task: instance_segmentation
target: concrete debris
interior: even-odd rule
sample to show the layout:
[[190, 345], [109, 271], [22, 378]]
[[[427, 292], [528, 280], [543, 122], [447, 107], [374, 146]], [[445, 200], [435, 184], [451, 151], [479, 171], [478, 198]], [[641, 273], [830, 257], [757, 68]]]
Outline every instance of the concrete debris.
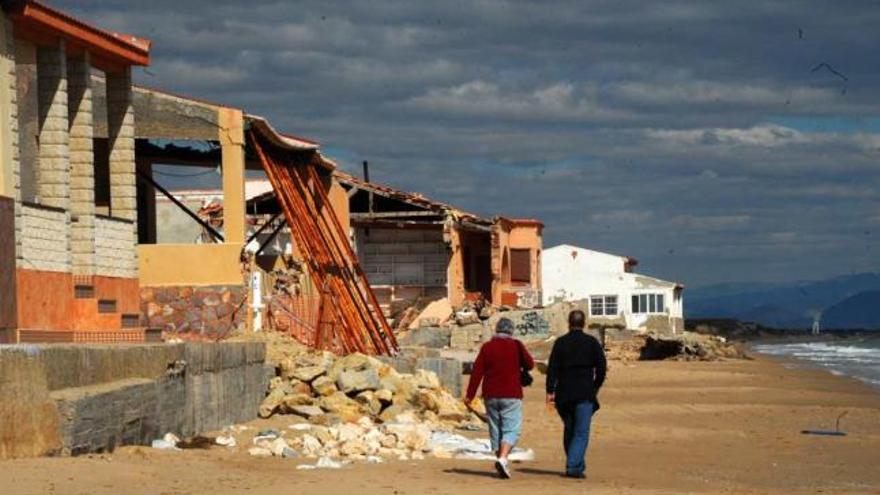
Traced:
[[447, 298], [441, 298], [430, 303], [425, 308], [409, 326], [410, 330], [425, 326], [439, 326], [443, 325], [449, 321], [453, 314], [453, 308]]
[[215, 438], [215, 443], [218, 445], [230, 447], [235, 447], [237, 444], [235, 437], [231, 435], [222, 435]]
[[[328, 359], [320, 353], [306, 353], [301, 356], [293, 356], [277, 366], [277, 379], [270, 380], [270, 389], [260, 410], [278, 414], [294, 414], [309, 423], [292, 424], [285, 432], [263, 432], [255, 438], [251, 455], [260, 456], [289, 457], [296, 455], [320, 460], [306, 469], [318, 469], [322, 459], [378, 463], [385, 459], [420, 459], [431, 452], [429, 441], [435, 432], [451, 432], [458, 427], [473, 430], [483, 429], [483, 422], [455, 396], [443, 387], [436, 373], [419, 368], [413, 373], [401, 373], [377, 359], [361, 354]], [[296, 391], [298, 382], [309, 386], [310, 395]], [[296, 367], [297, 363], [309, 369], [307, 373], [301, 373]], [[311, 381], [302, 380], [311, 377]]]

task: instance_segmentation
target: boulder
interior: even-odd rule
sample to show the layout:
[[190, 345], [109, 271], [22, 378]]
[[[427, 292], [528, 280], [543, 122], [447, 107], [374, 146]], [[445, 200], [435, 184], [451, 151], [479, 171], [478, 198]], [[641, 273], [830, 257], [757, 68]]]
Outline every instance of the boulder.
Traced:
[[291, 410], [293, 407], [303, 405], [310, 405], [314, 404], [314, 399], [310, 395], [304, 394], [292, 394], [284, 397], [282, 400], [278, 410], [285, 413]]
[[344, 370], [338, 376], [336, 383], [338, 389], [347, 394], [356, 393], [367, 390], [376, 390], [381, 388], [380, 378], [376, 369], [371, 368], [362, 370]]
[[419, 391], [419, 404], [426, 410], [436, 413], [439, 418], [444, 421], [463, 421], [469, 419], [470, 413], [462, 402], [444, 390], [435, 390], [423, 389]]
[[382, 409], [382, 403], [376, 396], [375, 392], [368, 390], [359, 393], [355, 398], [355, 399], [361, 406], [363, 410], [372, 416], [378, 415]]
[[393, 422], [397, 420], [398, 416], [408, 413], [412, 413], [412, 407], [407, 404], [393, 404], [383, 410], [379, 415], [379, 419], [384, 423], [389, 423]]
[[290, 371], [291, 377], [304, 382], [311, 382], [319, 376], [325, 374], [327, 368], [317, 365], [312, 366], [298, 367]]
[[432, 371], [421, 369], [417, 369], [414, 377], [415, 383], [418, 388], [427, 389], [437, 389], [441, 388], [441, 384], [437, 374]]
[[322, 396], [326, 396], [331, 395], [338, 390], [336, 385], [334, 381], [330, 378], [326, 376], [320, 376], [311, 383], [311, 387], [316, 394]]
[[340, 391], [338, 391], [333, 394], [319, 398], [319, 404], [321, 408], [328, 412], [335, 413], [339, 413], [342, 411], [350, 409], [359, 409], [359, 404]]
[[312, 421], [318, 416], [324, 415], [325, 413], [323, 409], [317, 406], [313, 405], [294, 405], [289, 408], [290, 413], [303, 417]]
[[308, 383], [300, 381], [296, 379], [292, 379], [290, 382], [291, 390], [292, 390], [291, 394], [301, 394], [312, 395], [312, 387]]
[[385, 389], [379, 389], [374, 394], [375, 398], [381, 402], [383, 406], [388, 405], [393, 401], [393, 394], [391, 390]]
[[269, 418], [278, 408], [280, 406], [286, 395], [286, 391], [284, 387], [279, 387], [270, 391], [259, 407], [258, 413], [261, 418]]

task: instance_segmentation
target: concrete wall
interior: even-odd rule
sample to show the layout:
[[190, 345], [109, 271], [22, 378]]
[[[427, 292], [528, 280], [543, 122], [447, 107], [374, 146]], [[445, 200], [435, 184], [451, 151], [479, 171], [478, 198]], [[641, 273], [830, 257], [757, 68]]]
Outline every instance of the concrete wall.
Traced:
[[137, 261], [134, 248], [136, 243], [135, 232], [131, 221], [100, 216], [95, 218], [95, 272], [99, 275], [116, 277], [137, 278]]
[[21, 206], [21, 225], [20, 238], [21, 248], [18, 266], [27, 269], [49, 271], [70, 272], [71, 264], [69, 245], [69, 215], [67, 211], [48, 207], [27, 204]]
[[169, 431], [184, 436], [216, 429], [255, 418], [266, 389], [265, 346], [260, 343], [188, 343], [174, 345], [78, 346], [0, 346], [0, 426], [0, 458], [110, 451], [122, 444], [145, 444]]
[[200, 286], [223, 285], [240, 285], [244, 282], [240, 260], [243, 243], [224, 243], [220, 244], [190, 244], [138, 245], [139, 277], [143, 286]]

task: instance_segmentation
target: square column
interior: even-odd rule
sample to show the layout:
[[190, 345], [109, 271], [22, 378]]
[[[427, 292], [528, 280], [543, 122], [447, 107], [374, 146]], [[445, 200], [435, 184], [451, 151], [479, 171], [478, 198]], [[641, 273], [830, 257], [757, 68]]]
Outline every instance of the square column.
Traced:
[[110, 180], [110, 213], [112, 217], [136, 222], [137, 217], [134, 127], [134, 115], [131, 85], [131, 69], [127, 68], [119, 72], [106, 73], [108, 137]]
[[245, 239], [245, 196], [244, 192], [245, 172], [245, 145], [243, 125], [243, 114], [239, 109], [221, 108], [218, 115], [219, 127], [219, 140], [221, 147], [222, 174], [224, 202], [224, 238], [227, 243], [243, 243]]
[[39, 117], [39, 163], [36, 176], [38, 203], [68, 211], [70, 201], [69, 180], [70, 176], [67, 83], [65, 45], [63, 39], [55, 47], [39, 47], [37, 51], [37, 68], [39, 103], [38, 113]]
[[95, 219], [93, 127], [92, 80], [89, 54], [85, 53], [82, 57], [69, 59], [67, 69], [69, 98], [68, 102], [70, 163], [70, 213], [77, 219], [72, 223], [71, 240], [71, 249], [73, 272], [78, 275], [93, 275], [95, 270]]

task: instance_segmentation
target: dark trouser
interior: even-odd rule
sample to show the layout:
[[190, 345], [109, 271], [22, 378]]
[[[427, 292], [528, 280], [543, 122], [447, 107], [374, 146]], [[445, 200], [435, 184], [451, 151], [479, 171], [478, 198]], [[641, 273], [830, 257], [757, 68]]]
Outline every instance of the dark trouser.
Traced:
[[589, 436], [594, 404], [589, 400], [575, 403], [557, 404], [556, 408], [564, 424], [564, 433], [563, 440], [566, 457], [566, 472], [570, 474], [579, 474], [585, 472], [585, 456], [589, 441]]

